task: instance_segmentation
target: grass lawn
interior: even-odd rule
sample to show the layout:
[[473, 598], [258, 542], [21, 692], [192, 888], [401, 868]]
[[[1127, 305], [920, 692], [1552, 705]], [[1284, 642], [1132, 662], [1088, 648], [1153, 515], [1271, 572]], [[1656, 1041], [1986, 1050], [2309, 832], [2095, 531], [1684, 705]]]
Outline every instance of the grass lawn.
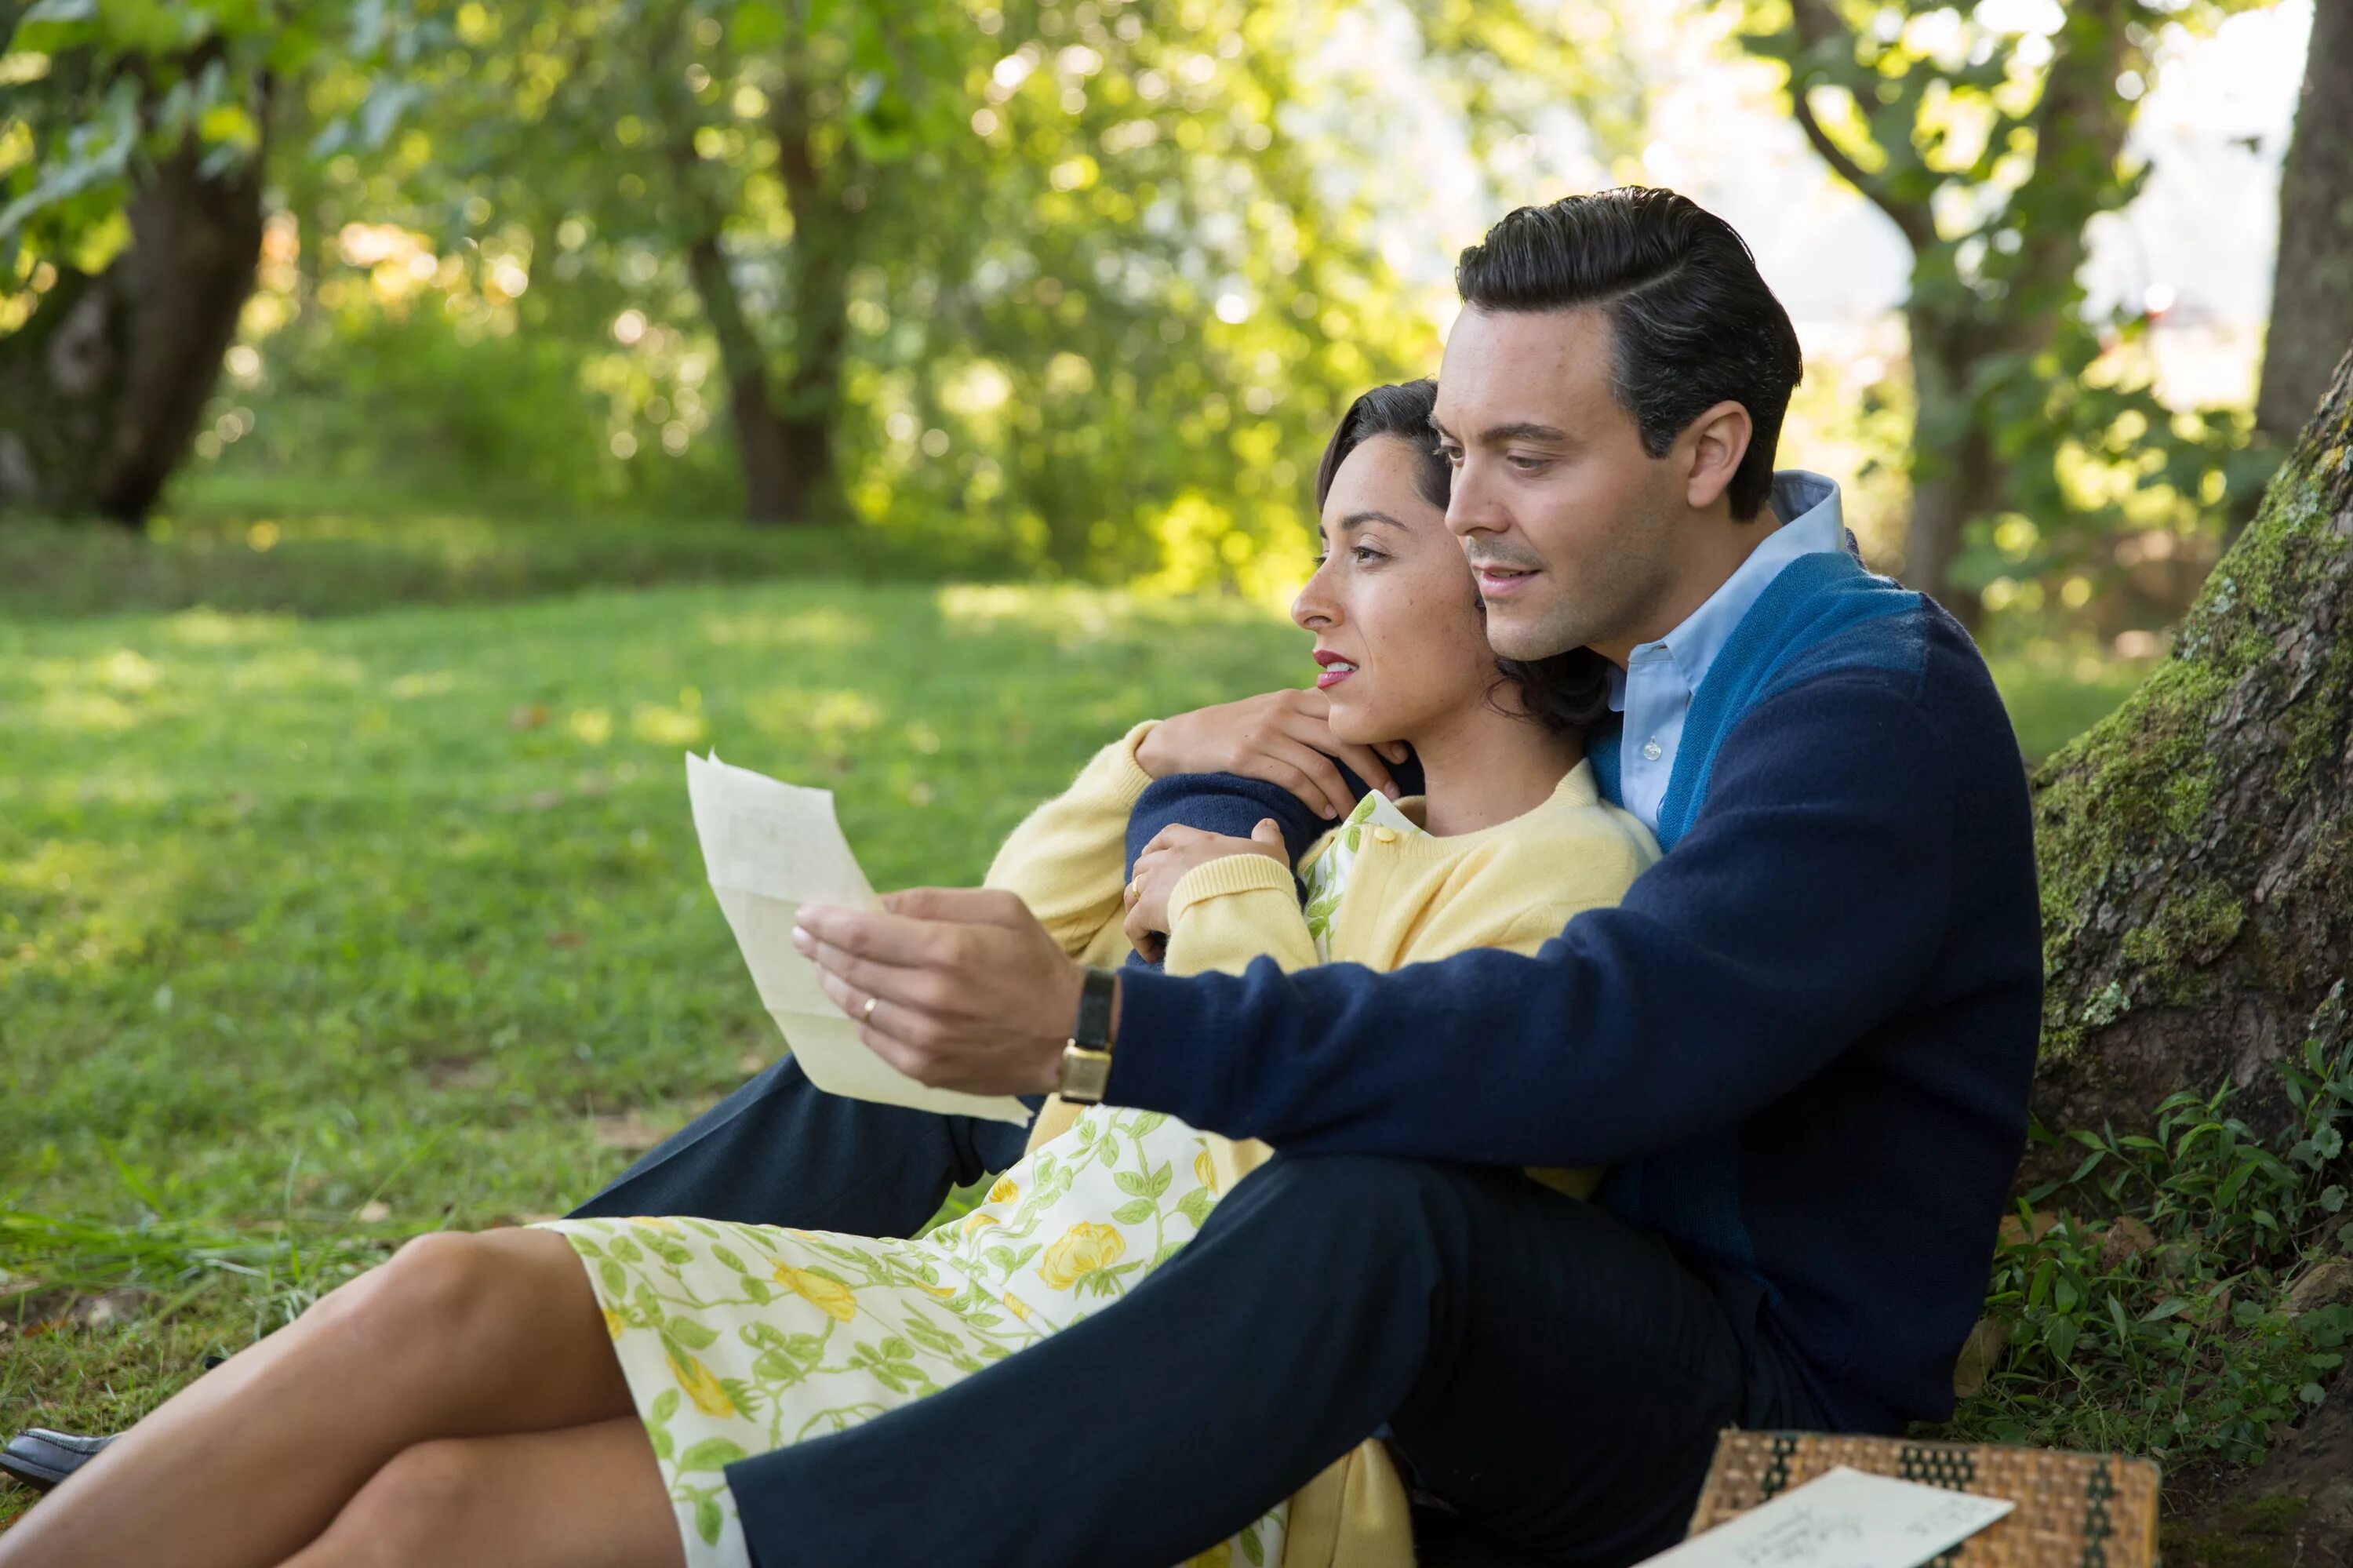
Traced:
[[[732, 761], [839, 789], [843, 823], [879, 885], [973, 882], [1015, 820], [1130, 721], [1301, 678], [1303, 642], [1285, 622], [1234, 602], [1143, 601], [1092, 590], [927, 586], [831, 578], [592, 591], [566, 599], [397, 608], [332, 620], [197, 609], [0, 621], [0, 1434], [27, 1424], [115, 1426], [183, 1382], [204, 1350], [241, 1345], [376, 1248], [407, 1234], [560, 1212], [778, 1049], [705, 884], [685, 806], [681, 753], [712, 744]], [[2036, 750], [2046, 749], [2128, 689], [2128, 677], [2089, 683], [2065, 660], [2021, 658], [2002, 669]], [[58, 1285], [143, 1287], [113, 1325], [58, 1320]], [[312, 609], [374, 603], [365, 583], [307, 589]], [[0, 1483], [0, 1521], [26, 1500]]]

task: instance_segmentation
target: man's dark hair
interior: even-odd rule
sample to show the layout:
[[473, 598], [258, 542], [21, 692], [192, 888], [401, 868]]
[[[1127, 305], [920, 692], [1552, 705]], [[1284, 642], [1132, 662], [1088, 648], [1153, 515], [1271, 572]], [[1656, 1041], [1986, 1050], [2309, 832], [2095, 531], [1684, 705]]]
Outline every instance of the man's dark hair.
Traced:
[[1614, 398], [1636, 421], [1645, 451], [1658, 458], [1703, 411], [1722, 401], [1738, 401], [1752, 418], [1753, 437], [1727, 490], [1732, 514], [1742, 521], [1756, 517], [1769, 497], [1778, 437], [1791, 391], [1802, 376], [1800, 347], [1787, 314], [1760, 275], [1747, 247], [1730, 225], [1674, 191], [1630, 185], [1514, 210], [1461, 254], [1455, 277], [1464, 304], [1490, 312], [1536, 313], [1588, 308], [1603, 310], [1612, 324]]
[[[1345, 459], [1366, 441], [1383, 435], [1404, 440], [1416, 451], [1415, 487], [1423, 499], [1442, 511], [1451, 499], [1451, 465], [1438, 450], [1430, 421], [1438, 394], [1435, 381], [1425, 379], [1376, 387], [1357, 397], [1341, 418], [1320, 461], [1314, 482], [1314, 500], [1319, 514]], [[1609, 713], [1607, 661], [1589, 649], [1579, 647], [1539, 661], [1496, 660], [1503, 679], [1519, 687], [1525, 712], [1552, 732], [1588, 731], [1606, 720]]]

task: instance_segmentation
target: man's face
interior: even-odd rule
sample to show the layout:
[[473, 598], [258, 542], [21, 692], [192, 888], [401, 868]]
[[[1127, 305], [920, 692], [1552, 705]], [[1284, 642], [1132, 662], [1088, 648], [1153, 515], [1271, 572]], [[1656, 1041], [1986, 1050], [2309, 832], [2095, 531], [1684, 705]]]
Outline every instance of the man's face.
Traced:
[[1487, 607], [1486, 634], [1496, 653], [1534, 660], [1588, 645], [1622, 662], [1628, 649], [1667, 630], [1653, 624], [1677, 581], [1675, 524], [1686, 505], [1672, 458], [1652, 459], [1642, 449], [1637, 424], [1611, 393], [1612, 329], [1606, 314], [1591, 308], [1529, 314], [1471, 309], [1459, 317], [1446, 345], [1434, 417], [1441, 450], [1456, 466], [1447, 525], [1462, 543]]

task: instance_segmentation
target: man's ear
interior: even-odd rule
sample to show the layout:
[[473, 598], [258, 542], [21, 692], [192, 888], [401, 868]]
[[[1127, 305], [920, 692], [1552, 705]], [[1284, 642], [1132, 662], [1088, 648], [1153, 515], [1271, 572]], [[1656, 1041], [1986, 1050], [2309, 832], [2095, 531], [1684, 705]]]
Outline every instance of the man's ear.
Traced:
[[1686, 503], [1694, 510], [1709, 509], [1724, 495], [1746, 452], [1754, 430], [1748, 411], [1738, 401], [1725, 400], [1708, 408], [1688, 426], [1678, 442], [1689, 451]]

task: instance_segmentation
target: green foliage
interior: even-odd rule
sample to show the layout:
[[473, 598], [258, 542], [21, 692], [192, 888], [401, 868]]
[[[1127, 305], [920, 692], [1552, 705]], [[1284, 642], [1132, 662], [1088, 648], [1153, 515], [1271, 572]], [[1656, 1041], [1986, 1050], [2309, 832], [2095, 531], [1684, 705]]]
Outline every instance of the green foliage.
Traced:
[[2108, 322], [2089, 317], [2079, 275], [2091, 223], [2128, 205], [2148, 173], [2124, 157], [2125, 140], [2153, 73], [2160, 29], [2206, 26], [2239, 5], [2228, 0], [2183, 5], [2108, 0], [2050, 9], [2053, 29], [2028, 11], [2004, 10], [2007, 26], [1937, 0], [1746, 0], [1745, 45], [1788, 69], [1792, 112], [1831, 168], [1889, 217], [1912, 248], [1915, 265], [1906, 305], [1917, 412], [1910, 464], [1915, 497], [1936, 486], [1957, 493], [1966, 513], [1957, 559], [1906, 563], [1925, 581], [1976, 593], [1997, 584], [1989, 609], [2012, 601], [2018, 582], [2079, 572], [2094, 587], [2116, 577], [2115, 535], [2129, 529], [2218, 535], [2232, 503], [2259, 487], [2277, 455], [2250, 449], [2252, 420], [2243, 410], [2213, 408], [2179, 414], [2157, 398], [2142, 343], [2151, 318], [2137, 307]]
[[[2301, 1264], [2353, 1251], [2345, 1130], [2353, 1127], [2353, 1044], [2328, 1051], [2315, 1041], [2278, 1069], [2302, 1120], [2284, 1150], [2270, 1147], [2229, 1112], [2230, 1089], [2170, 1096], [2146, 1133], [2073, 1132], [2085, 1154], [2069, 1177], [2027, 1193], [1998, 1254], [1986, 1310], [2009, 1330], [2006, 1363], [1951, 1425], [1962, 1436], [2247, 1464], [2262, 1457], [2274, 1431], [2319, 1401], [2353, 1334], [2353, 1305], [2333, 1304], [2292, 1315], [2284, 1288]], [[2072, 1200], [2082, 1213], [2120, 1216], [2104, 1224], [2066, 1214], [2037, 1215], [2036, 1204]]]
[[[207, 174], [260, 156], [270, 121], [274, 83], [303, 74], [355, 74], [406, 65], [434, 35], [431, 19], [395, 16], [387, 0], [288, 5], [270, 0], [37, 0], [31, 6], [0, 4], [0, 79], [7, 86], [5, 114], [0, 114], [0, 302], [45, 259], [94, 271], [129, 238], [123, 214], [139, 163], [194, 152]], [[343, 140], [380, 143], [393, 122], [380, 99], [357, 132], [337, 120], [334, 132]]]

